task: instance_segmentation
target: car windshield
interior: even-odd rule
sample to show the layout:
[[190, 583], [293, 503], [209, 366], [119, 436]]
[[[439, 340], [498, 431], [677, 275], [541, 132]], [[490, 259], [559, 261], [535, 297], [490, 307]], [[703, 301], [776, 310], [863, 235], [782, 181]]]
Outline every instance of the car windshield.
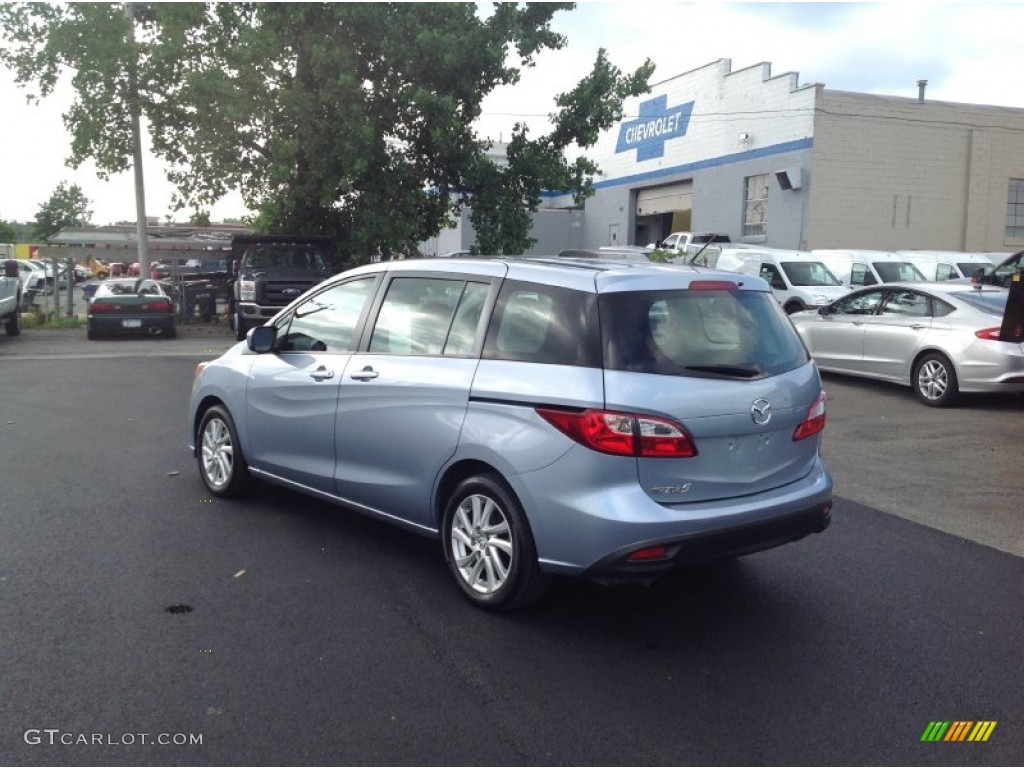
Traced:
[[249, 267], [261, 269], [272, 268], [291, 268], [323, 272], [327, 270], [321, 252], [317, 249], [306, 246], [276, 245], [265, 245], [252, 247], [246, 252], [245, 261]]
[[1007, 291], [984, 291], [971, 290], [951, 293], [949, 295], [969, 305], [987, 313], [1000, 316], [1004, 315], [1008, 295]]
[[727, 235], [715, 234], [699, 234], [693, 236], [692, 243], [696, 244], [713, 243], [729, 243], [730, 239]]
[[897, 282], [901, 281], [910, 282], [922, 282], [926, 280], [923, 274], [912, 264], [908, 262], [891, 262], [877, 261], [872, 263], [875, 270], [881, 278], [883, 282]]
[[678, 290], [602, 294], [599, 299], [602, 332], [604, 336], [605, 366], [610, 369], [675, 376], [754, 378], [780, 374], [808, 363], [807, 353], [784, 312], [771, 293], [740, 290]]
[[977, 270], [982, 270], [985, 275], [991, 274], [995, 268], [993, 264], [985, 264], [973, 262], [969, 262], [965, 263], [960, 263], [956, 265], [964, 277], [973, 277]]
[[842, 284], [822, 262], [782, 262], [781, 266], [788, 277], [791, 284], [795, 286], [838, 286]]

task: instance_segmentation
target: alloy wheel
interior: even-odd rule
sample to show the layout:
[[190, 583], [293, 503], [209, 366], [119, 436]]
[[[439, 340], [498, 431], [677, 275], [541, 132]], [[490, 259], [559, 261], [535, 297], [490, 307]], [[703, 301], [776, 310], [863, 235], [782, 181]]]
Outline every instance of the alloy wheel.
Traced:
[[491, 594], [500, 589], [508, 580], [515, 556], [515, 551], [511, 529], [504, 511], [494, 499], [485, 495], [475, 494], [466, 497], [455, 511], [451, 529], [451, 549], [455, 567], [466, 585], [475, 592], [482, 594]]

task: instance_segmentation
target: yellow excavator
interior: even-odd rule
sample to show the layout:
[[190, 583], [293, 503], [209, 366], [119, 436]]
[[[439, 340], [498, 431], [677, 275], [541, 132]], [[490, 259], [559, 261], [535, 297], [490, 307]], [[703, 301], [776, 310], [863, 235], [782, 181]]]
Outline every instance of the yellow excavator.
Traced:
[[94, 256], [89, 256], [86, 260], [85, 264], [91, 271], [94, 277], [105, 279], [110, 275], [110, 268], [103, 262]]

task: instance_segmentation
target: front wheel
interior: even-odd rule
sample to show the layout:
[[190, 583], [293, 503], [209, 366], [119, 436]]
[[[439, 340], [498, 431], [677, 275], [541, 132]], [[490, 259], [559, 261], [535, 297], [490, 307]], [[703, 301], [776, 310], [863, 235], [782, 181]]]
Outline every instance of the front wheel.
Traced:
[[234, 321], [236, 340], [241, 341], [245, 340], [248, 328], [247, 327], [246, 322], [240, 311], [241, 310], [236, 310], [234, 316]]
[[251, 476], [241, 449], [234, 423], [226, 409], [220, 406], [212, 406], [205, 411], [201, 420], [197, 435], [197, 459], [199, 471], [205, 485], [214, 495], [226, 498], [240, 495], [251, 485]]
[[522, 507], [511, 491], [496, 475], [487, 474], [468, 478], [459, 484], [449, 499], [446, 509], [442, 529], [442, 541], [448, 566], [462, 592], [474, 605], [488, 610], [505, 611], [523, 607], [537, 600], [547, 587], [549, 576], [540, 570], [534, 542]]
[[935, 352], [924, 355], [914, 367], [913, 378], [913, 385], [915, 394], [924, 404], [935, 407], [946, 407], [952, 405], [956, 400], [959, 394], [957, 377], [952, 363], [946, 356]]

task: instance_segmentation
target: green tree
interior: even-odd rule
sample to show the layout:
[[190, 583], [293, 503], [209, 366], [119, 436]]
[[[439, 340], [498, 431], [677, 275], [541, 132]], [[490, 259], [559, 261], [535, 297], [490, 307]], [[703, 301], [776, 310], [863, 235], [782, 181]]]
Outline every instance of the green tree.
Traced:
[[197, 210], [189, 217], [189, 224], [196, 227], [210, 227], [210, 216], [207, 211]]
[[470, 198], [482, 250], [520, 251], [528, 245], [528, 209], [537, 205], [541, 188], [570, 189], [581, 198], [588, 194], [595, 165], [583, 157], [568, 164], [562, 156], [569, 145], [586, 148], [621, 115], [622, 98], [646, 92], [651, 63], [624, 77], [600, 51], [593, 73], [573, 91], [559, 98], [551, 132], [532, 140], [519, 126], [510, 147], [508, 168], [496, 168], [483, 157], [486, 146], [474, 129], [484, 97], [497, 87], [514, 84], [541, 51], [561, 48], [568, 42], [549, 26], [554, 13], [574, 7], [566, 3], [499, 3], [485, 20], [472, 3], [230, 3], [132, 4], [139, 42], [133, 43], [122, 7], [110, 4], [0, 5], [0, 33], [9, 44], [0, 54], [22, 84], [37, 83], [46, 96], [64, 68], [73, 70], [77, 101], [65, 119], [73, 132], [72, 164], [93, 156], [104, 173], [124, 170], [130, 157], [128, 72], [137, 74], [139, 107], [149, 122], [155, 151], [171, 163], [178, 207], [207, 208], [230, 190], [239, 190], [251, 211], [255, 230], [334, 235], [349, 260], [377, 251], [394, 255], [437, 233]]
[[0, 220], [0, 242], [13, 243], [26, 243], [31, 241], [34, 225], [30, 222], [20, 222], [16, 221]]
[[5, 243], [12, 243], [17, 242], [17, 232], [13, 223], [4, 220], [0, 220], [0, 242]]
[[92, 213], [89, 207], [91, 203], [77, 184], [69, 185], [62, 181], [56, 188], [48, 200], [40, 205], [35, 220], [33, 234], [37, 239], [46, 240], [66, 227], [78, 227], [90, 225]]

